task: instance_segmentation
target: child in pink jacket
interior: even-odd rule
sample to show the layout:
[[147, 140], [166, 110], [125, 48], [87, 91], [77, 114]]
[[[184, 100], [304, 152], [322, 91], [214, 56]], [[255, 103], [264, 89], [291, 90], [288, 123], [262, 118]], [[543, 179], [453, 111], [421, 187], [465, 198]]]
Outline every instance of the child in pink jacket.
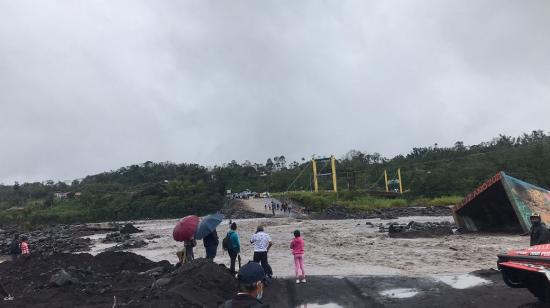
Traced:
[[295, 237], [292, 241], [290, 245], [294, 258], [295, 269], [296, 279], [296, 283], [306, 283], [304, 267], [303, 263], [304, 247], [304, 241], [302, 238], [299, 230], [294, 230], [294, 237]]

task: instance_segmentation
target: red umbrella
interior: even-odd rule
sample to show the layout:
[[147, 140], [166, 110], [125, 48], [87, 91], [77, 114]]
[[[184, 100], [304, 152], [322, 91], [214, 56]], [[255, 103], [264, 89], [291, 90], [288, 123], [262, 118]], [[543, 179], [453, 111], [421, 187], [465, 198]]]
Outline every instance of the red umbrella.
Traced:
[[197, 229], [199, 222], [199, 217], [195, 215], [190, 215], [181, 219], [176, 225], [173, 230], [173, 236], [174, 240], [179, 241], [187, 241], [192, 239]]

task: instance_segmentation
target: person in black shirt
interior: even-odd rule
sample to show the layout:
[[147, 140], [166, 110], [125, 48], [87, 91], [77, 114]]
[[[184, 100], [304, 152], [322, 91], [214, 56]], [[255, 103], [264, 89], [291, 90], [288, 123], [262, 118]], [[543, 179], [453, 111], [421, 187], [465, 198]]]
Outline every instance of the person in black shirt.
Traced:
[[13, 239], [9, 247], [9, 253], [12, 261], [14, 261], [18, 258], [21, 253], [19, 236], [16, 234]]
[[219, 244], [219, 241], [218, 236], [216, 230], [215, 230], [210, 233], [210, 234], [203, 238], [203, 243], [205, 248], [206, 254], [206, 258], [209, 259], [214, 259], [217, 253], [217, 248]]
[[533, 213], [530, 218], [531, 223], [530, 238], [530, 246], [545, 244], [547, 244], [549, 237], [548, 230], [545, 224], [541, 222], [540, 214], [536, 213]]
[[264, 286], [265, 272], [260, 264], [253, 262], [249, 262], [240, 269], [238, 274], [239, 290], [237, 295], [233, 297], [233, 299], [227, 301], [218, 307], [223, 308], [264, 308], [271, 306], [264, 304], [260, 301], [263, 295], [265, 284]]

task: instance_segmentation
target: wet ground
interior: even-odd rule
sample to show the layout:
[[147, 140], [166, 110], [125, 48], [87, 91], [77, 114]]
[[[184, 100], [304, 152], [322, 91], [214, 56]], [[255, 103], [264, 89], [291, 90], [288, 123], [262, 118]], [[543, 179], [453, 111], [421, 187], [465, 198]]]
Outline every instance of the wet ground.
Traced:
[[[496, 268], [496, 255], [503, 251], [528, 245], [528, 238], [515, 235], [485, 234], [446, 235], [427, 238], [390, 238], [387, 233], [381, 233], [379, 227], [392, 223], [452, 221], [450, 216], [420, 216], [385, 220], [379, 219], [337, 220], [301, 220], [290, 217], [245, 219], [236, 220], [241, 239], [243, 263], [252, 258], [253, 251], [248, 241], [258, 225], [264, 225], [275, 243], [268, 256], [276, 277], [273, 284], [266, 290], [265, 301], [275, 307], [491, 307], [537, 307], [536, 299], [525, 289], [512, 289], [505, 286], [498, 271], [485, 271], [481, 276], [469, 274], [473, 271]], [[167, 260], [173, 263], [177, 261], [174, 252], [183, 246], [172, 240], [172, 229], [178, 220], [135, 221], [136, 226], [146, 232], [136, 236], [157, 235], [161, 237], [149, 241], [146, 247], [129, 250], [155, 261]], [[305, 266], [308, 279], [307, 284], [295, 284], [292, 257], [288, 246], [294, 229], [300, 229], [306, 242]], [[92, 254], [100, 252], [114, 244], [98, 243], [103, 234], [89, 237], [97, 243], [92, 249]], [[215, 262], [228, 264], [228, 256], [219, 248]], [[228, 228], [230, 221], [224, 221], [218, 229], [220, 242]], [[204, 257], [204, 250], [200, 240], [194, 254], [197, 258]]]
[[[501, 282], [499, 274], [495, 273], [485, 278], [485, 284], [470, 288], [458, 289], [441, 281], [429, 278], [384, 276], [354, 277], [331, 277], [319, 276], [311, 277], [306, 284], [296, 284], [290, 280], [279, 282], [285, 286], [278, 286], [275, 290], [267, 288], [265, 294], [265, 302], [280, 307], [301, 307], [305, 308], [320, 307], [507, 307], [534, 306], [538, 305], [529, 292], [521, 289], [510, 289]], [[284, 298], [287, 302], [280, 302], [277, 298]]]

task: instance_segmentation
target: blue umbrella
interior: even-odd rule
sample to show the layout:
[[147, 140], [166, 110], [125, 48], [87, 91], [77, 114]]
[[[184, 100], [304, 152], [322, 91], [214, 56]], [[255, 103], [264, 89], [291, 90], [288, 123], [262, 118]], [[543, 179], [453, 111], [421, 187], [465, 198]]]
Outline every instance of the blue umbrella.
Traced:
[[195, 239], [202, 239], [214, 231], [218, 225], [223, 221], [224, 215], [222, 214], [216, 213], [218, 214], [213, 214], [205, 217], [201, 221], [195, 233]]

